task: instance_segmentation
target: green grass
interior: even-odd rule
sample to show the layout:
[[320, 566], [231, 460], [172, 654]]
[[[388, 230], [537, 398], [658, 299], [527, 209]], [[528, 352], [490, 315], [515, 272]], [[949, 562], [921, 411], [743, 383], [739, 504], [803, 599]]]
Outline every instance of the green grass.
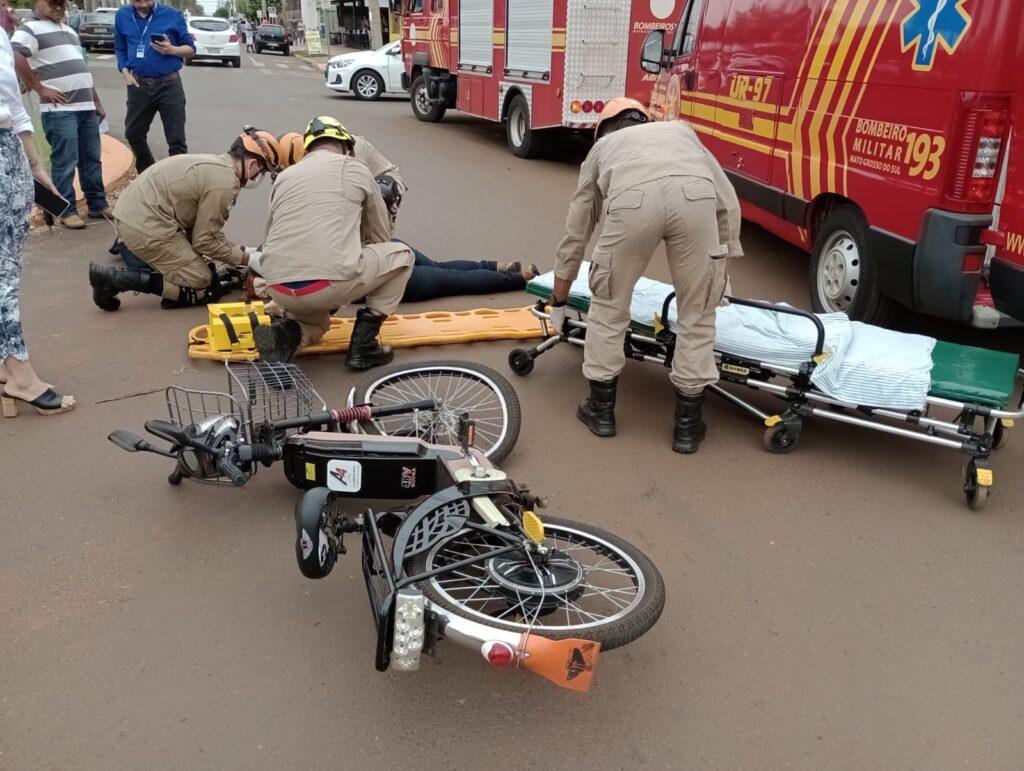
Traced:
[[49, 173], [51, 169], [51, 149], [45, 137], [41, 124], [40, 116], [37, 108], [29, 110], [33, 125], [34, 133], [34, 137], [39, 154], [43, 162], [45, 167]]

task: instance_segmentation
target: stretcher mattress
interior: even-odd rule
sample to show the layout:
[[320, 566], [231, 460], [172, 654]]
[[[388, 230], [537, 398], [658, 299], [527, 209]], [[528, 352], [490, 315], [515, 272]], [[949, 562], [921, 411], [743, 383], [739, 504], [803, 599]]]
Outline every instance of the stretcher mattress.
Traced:
[[[923, 336], [891, 331], [849, 320], [844, 313], [818, 315], [825, 329], [825, 358], [812, 373], [812, 382], [825, 394], [854, 405], [906, 410], [924, 410], [928, 395], [998, 407], [1006, 406], [1014, 389], [1019, 361], [1017, 355], [941, 342]], [[754, 361], [797, 367], [812, 357], [817, 331], [805, 318], [731, 304], [717, 309], [716, 350]], [[651, 333], [661, 320], [662, 305], [673, 289], [670, 285], [642, 277], [635, 288], [631, 311], [633, 330]], [[584, 263], [579, 276], [570, 289], [569, 306], [582, 313], [589, 311], [590, 293], [587, 278], [589, 263]], [[527, 292], [546, 299], [553, 289], [553, 273], [547, 273], [529, 282]], [[675, 329], [675, 303], [670, 306], [668, 323]]]

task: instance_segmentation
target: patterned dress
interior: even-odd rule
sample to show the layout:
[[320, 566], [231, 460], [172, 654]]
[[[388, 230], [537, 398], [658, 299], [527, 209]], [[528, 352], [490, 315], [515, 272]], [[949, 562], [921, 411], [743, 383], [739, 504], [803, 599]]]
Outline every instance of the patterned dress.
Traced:
[[6, 205], [0, 206], [0, 361], [12, 356], [20, 360], [28, 359], [20, 318], [19, 301], [22, 255], [29, 228], [29, 217], [34, 201], [33, 181], [20, 139], [13, 129], [0, 129], [0, 200]]

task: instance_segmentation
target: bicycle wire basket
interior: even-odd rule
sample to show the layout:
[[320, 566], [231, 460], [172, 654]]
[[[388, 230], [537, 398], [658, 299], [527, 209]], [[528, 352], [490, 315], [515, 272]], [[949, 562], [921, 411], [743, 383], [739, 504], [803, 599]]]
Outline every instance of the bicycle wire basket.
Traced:
[[256, 441], [266, 424], [305, 416], [313, 412], [327, 409], [326, 405], [304, 372], [296, 365], [288, 363], [264, 362], [226, 363], [228, 378], [227, 393], [170, 386], [165, 391], [170, 420], [182, 427], [199, 424], [213, 417], [229, 415], [236, 417], [239, 423], [241, 438], [248, 443]]

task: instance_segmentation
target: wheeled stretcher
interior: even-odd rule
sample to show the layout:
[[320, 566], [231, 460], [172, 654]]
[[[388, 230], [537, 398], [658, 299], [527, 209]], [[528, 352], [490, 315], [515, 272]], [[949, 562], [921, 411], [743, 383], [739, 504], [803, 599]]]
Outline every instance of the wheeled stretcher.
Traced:
[[[970, 508], [978, 509], [985, 505], [994, 482], [989, 456], [1003, 443], [1006, 430], [1024, 416], [1024, 393], [1013, 399], [1024, 371], [1016, 354], [936, 341], [849, 322], [842, 314], [817, 315], [784, 305], [728, 297], [732, 315], [761, 316], [769, 320], [760, 338], [746, 329], [747, 344], [723, 334], [727, 314], [719, 308], [715, 353], [721, 381], [710, 390], [759, 419], [765, 426], [763, 444], [770, 453], [789, 453], [797, 447], [804, 419], [814, 417], [858, 426], [959, 451], [969, 457], [963, 475], [963, 491]], [[627, 358], [671, 367], [675, 345], [673, 292], [671, 286], [641, 278], [642, 302], [635, 297], [625, 344]], [[584, 346], [590, 300], [585, 278], [574, 283], [567, 305], [576, 312], [561, 331], [552, 329], [544, 299], [538, 300], [532, 312], [540, 320], [544, 341], [532, 349], [518, 348], [509, 353], [509, 366], [518, 376], [530, 373], [538, 356], [562, 342]], [[737, 393], [740, 386], [774, 396], [782, 403], [777, 412], [766, 412]], [[860, 361], [854, 355], [842, 362], [840, 335], [835, 332], [852, 324], [860, 341]], [[550, 297], [553, 275], [546, 274], [528, 283], [527, 292], [541, 298]], [[805, 349], [778, 333], [798, 325], [808, 334]], [[888, 359], [889, 370], [865, 368], [863, 351], [877, 351], [879, 360]], [[908, 343], [907, 372], [900, 372], [900, 357], [889, 349], [904, 340]], [[850, 394], [865, 393], [872, 390], [872, 403], [864, 404], [849, 398]], [[911, 371], [915, 357], [925, 363]], [[660, 299], [660, 312], [651, 310]]]

